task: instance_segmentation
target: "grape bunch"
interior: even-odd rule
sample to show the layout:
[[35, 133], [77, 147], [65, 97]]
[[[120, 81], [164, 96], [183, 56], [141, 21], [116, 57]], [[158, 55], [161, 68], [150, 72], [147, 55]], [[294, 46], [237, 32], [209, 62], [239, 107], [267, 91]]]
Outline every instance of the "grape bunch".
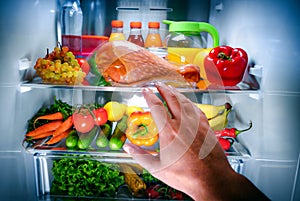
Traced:
[[86, 75], [82, 70], [73, 53], [69, 49], [69, 48], [65, 46], [59, 47], [57, 45], [51, 53], [47, 53], [44, 58], [38, 58], [34, 67], [38, 76], [40, 76], [44, 82], [48, 83], [57, 84], [64, 84], [71, 85], [80, 84], [84, 79]]

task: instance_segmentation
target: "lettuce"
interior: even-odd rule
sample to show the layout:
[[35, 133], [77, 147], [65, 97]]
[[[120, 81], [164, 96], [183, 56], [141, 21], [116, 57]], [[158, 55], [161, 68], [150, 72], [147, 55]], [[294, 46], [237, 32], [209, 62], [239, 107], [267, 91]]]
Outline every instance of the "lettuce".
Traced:
[[53, 161], [52, 171], [53, 179], [50, 193], [54, 195], [83, 196], [115, 196], [118, 187], [124, 184], [124, 179], [120, 172], [118, 164], [113, 164], [101, 162], [93, 159], [79, 158], [83, 156], [79, 156], [76, 158], [64, 158]]

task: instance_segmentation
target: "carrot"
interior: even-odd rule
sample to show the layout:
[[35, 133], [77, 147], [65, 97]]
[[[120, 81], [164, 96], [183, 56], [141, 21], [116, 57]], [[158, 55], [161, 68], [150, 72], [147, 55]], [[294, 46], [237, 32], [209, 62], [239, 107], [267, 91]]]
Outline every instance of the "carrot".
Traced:
[[57, 135], [52, 137], [51, 139], [46, 142], [47, 145], [51, 145], [56, 143], [67, 137], [68, 135], [72, 130], [73, 129], [69, 129]]
[[53, 133], [53, 131], [48, 131], [50, 132], [45, 132], [35, 136], [31, 137], [28, 138], [34, 140], [48, 137], [52, 135]]
[[49, 123], [48, 123], [41, 126], [32, 131], [28, 132], [26, 135], [26, 137], [34, 137], [44, 133], [47, 132], [53, 131], [57, 129], [62, 124], [64, 123], [61, 121], [54, 121]]
[[73, 123], [72, 116], [70, 116], [54, 131], [53, 135], [54, 137], [66, 131], [72, 127], [73, 125]]
[[56, 112], [56, 113], [45, 115], [37, 117], [34, 121], [33, 125], [35, 126], [35, 125], [38, 120], [63, 120], [64, 118], [62, 113], [60, 112]]

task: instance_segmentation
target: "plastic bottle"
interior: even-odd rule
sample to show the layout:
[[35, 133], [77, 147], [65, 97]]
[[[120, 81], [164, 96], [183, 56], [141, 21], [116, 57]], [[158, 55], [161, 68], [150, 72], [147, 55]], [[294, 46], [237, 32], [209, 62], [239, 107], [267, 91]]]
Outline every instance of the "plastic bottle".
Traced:
[[159, 31], [160, 25], [160, 23], [158, 22], [149, 22], [148, 25], [149, 31], [148, 29], [148, 34], [146, 38], [144, 46], [145, 48], [158, 47], [162, 47], [162, 42]]
[[79, 0], [66, 0], [63, 5], [61, 9], [61, 23], [62, 45], [64, 46], [68, 46], [71, 52], [72, 51], [75, 55], [79, 55], [81, 52], [81, 41], [83, 21], [83, 15]]
[[134, 43], [139, 46], [144, 47], [144, 40], [142, 36], [141, 30], [142, 24], [141, 22], [130, 22], [130, 32], [129, 36], [127, 40], [130, 42]]
[[122, 40], [126, 40], [125, 37], [124, 33], [123, 32], [123, 21], [121, 20], [112, 20], [111, 24], [112, 28], [111, 35], [110, 33], [109, 41]]

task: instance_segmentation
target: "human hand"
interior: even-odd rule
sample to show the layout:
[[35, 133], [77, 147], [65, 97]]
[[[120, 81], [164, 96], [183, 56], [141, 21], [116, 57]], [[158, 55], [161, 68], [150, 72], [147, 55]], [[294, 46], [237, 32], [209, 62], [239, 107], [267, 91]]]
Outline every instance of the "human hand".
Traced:
[[170, 86], [163, 84], [157, 84], [156, 87], [161, 96], [165, 100], [168, 107], [168, 112], [163, 103], [152, 91], [148, 90], [144, 91], [143, 93], [151, 112], [153, 118], [159, 131], [160, 145], [160, 154], [155, 156], [150, 154], [142, 148], [132, 144], [126, 144], [122, 147], [126, 152], [130, 153], [135, 160], [146, 169], [155, 177], [172, 187], [181, 191], [189, 195], [196, 200], [245, 200], [254, 198], [243, 192], [251, 193], [255, 198], [254, 200], [260, 200], [257, 198], [266, 198], [246, 178], [236, 173], [231, 167], [225, 155], [224, 151], [218, 142], [216, 136], [211, 128], [205, 115], [193, 102]]
[[[187, 98], [178, 92], [173, 88], [162, 84], [156, 86], [163, 99], [166, 101], [169, 111], [167, 112], [163, 103], [154, 93], [149, 90], [144, 92], [144, 96], [151, 111], [152, 116], [159, 130], [160, 144], [160, 151], [159, 156], [154, 156], [137, 146], [130, 144], [125, 144], [124, 149], [130, 153], [136, 161], [146, 168], [151, 174], [174, 188], [182, 190], [184, 192], [190, 191], [190, 185], [191, 181], [199, 177], [198, 174], [204, 174], [206, 168], [211, 168], [212, 164], [203, 162], [210, 157], [217, 157], [221, 164], [224, 168], [229, 166], [223, 150], [217, 142], [217, 139], [210, 127], [206, 116]], [[185, 184], [184, 189], [181, 183]], [[191, 185], [195, 185], [192, 181]]]

